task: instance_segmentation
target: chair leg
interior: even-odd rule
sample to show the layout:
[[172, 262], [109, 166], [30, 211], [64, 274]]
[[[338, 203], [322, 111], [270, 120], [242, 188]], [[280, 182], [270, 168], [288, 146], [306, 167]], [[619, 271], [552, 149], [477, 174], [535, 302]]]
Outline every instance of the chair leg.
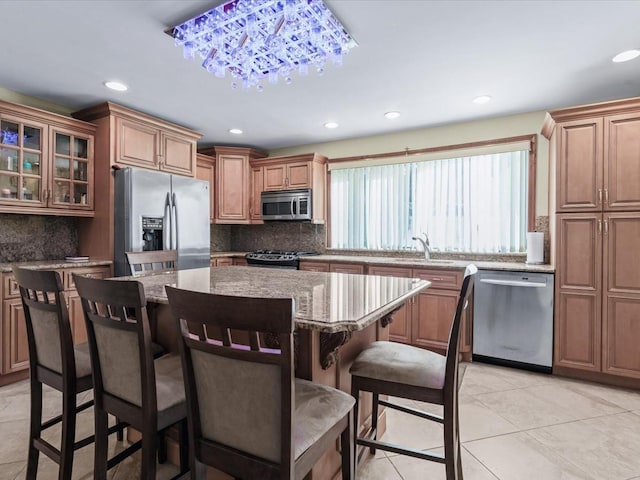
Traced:
[[[124, 433], [124, 428], [119, 428], [116, 433], [117, 440], [118, 442], [122, 442], [124, 440], [124, 436], [123, 431]], [[120, 423], [120, 419], [117, 417], [115, 418], [116, 424], [116, 425]]]
[[143, 429], [142, 436], [141, 475], [140, 479], [156, 479], [156, 457], [158, 445], [160, 439], [164, 440], [155, 430], [155, 424], [149, 428]]
[[355, 471], [357, 471], [358, 459], [358, 455], [357, 440], [359, 432], [359, 394], [360, 392], [357, 386], [352, 382], [351, 390], [351, 394], [354, 398], [355, 402], [353, 409], [353, 423], [354, 427], [353, 444], [354, 466]]
[[163, 432], [158, 432], [158, 439], [157, 450], [158, 464], [164, 464], [167, 460], [167, 453], [166, 444], [165, 431], [161, 431]]
[[[371, 423], [373, 434], [373, 440], [377, 440], [378, 417], [379, 403], [379, 395], [377, 392], [373, 392], [372, 395], [373, 399], [372, 400], [372, 416]], [[376, 451], [375, 447], [370, 447], [370, 453], [375, 456]]]
[[108, 446], [108, 416], [107, 412], [94, 405], [95, 438], [94, 455], [94, 480], [106, 480], [107, 476]]
[[342, 480], [350, 480], [355, 479], [355, 459], [354, 436], [354, 413], [349, 411], [348, 418], [348, 424], [344, 431], [341, 434], [341, 446], [342, 468]]
[[457, 405], [445, 405], [444, 410], [444, 448], [446, 480], [463, 480], [461, 464]]
[[63, 393], [62, 432], [59, 472], [58, 480], [71, 480], [73, 461], [75, 437], [76, 415], [76, 393], [67, 391]]
[[179, 439], [180, 444], [179, 447], [179, 453], [180, 473], [186, 473], [189, 469], [189, 446], [188, 429], [187, 420], [185, 419], [178, 423]]
[[42, 412], [42, 384], [31, 376], [31, 394], [30, 431], [28, 453], [28, 459], [26, 477], [27, 480], [35, 480], [37, 476], [39, 452], [34, 445], [34, 440], [40, 438], [41, 434]]

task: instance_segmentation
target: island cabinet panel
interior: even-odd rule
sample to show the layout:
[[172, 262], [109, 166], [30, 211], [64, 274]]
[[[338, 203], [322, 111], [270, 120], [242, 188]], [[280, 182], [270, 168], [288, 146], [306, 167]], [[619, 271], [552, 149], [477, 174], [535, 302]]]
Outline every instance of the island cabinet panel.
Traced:
[[[392, 322], [389, 326], [389, 339], [393, 341], [404, 343], [412, 344], [411, 317], [411, 305], [415, 302], [413, 297], [409, 303], [404, 305], [392, 315]], [[368, 273], [371, 275], [377, 275], [397, 277], [412, 277], [412, 269], [372, 265], [374, 266], [369, 266]]]
[[[11, 272], [2, 274], [2, 306], [1, 317], [2, 339], [0, 343], [1, 359], [2, 364], [0, 370], [1, 375], [11, 374], [29, 369], [28, 354], [28, 343], [24, 313], [19, 289]], [[71, 273], [85, 275], [95, 278], [107, 278], [111, 276], [111, 268], [107, 266], [97, 266], [95, 267], [79, 267], [59, 270], [63, 283], [65, 300], [69, 314], [69, 319], [75, 344], [87, 342], [87, 333], [79, 295], [75, 289]], [[0, 385], [7, 383], [0, 378]], [[17, 381], [22, 377], [15, 377], [12, 381]]]
[[88, 217], [94, 216], [94, 141], [96, 129], [95, 125], [25, 106], [0, 101], [0, 213], [10, 213]]
[[207, 155], [197, 154], [196, 174], [196, 178], [200, 180], [207, 181], [209, 184], [209, 197], [210, 219], [210, 223], [214, 223], [215, 201], [215, 158]]

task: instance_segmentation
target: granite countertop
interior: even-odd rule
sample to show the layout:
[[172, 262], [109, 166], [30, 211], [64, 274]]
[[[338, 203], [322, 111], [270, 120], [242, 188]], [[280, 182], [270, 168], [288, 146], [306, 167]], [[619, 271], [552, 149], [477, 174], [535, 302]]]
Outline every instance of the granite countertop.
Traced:
[[553, 273], [555, 268], [551, 265], [528, 265], [525, 263], [490, 261], [455, 260], [437, 259], [432, 259], [427, 261], [422, 258], [408, 257], [372, 256], [350, 255], [315, 255], [311, 256], [302, 257], [301, 261], [308, 262], [363, 263], [373, 265], [393, 266], [411, 268], [424, 268], [453, 269], [457, 270], [466, 268], [467, 265], [472, 264], [476, 265], [479, 269], [486, 270], [521, 271], [530, 272]]
[[11, 272], [12, 265], [16, 265], [20, 267], [41, 270], [49, 270], [69, 268], [78, 268], [110, 265], [114, 262], [107, 260], [93, 260], [89, 259], [88, 261], [78, 262], [70, 262], [63, 260], [44, 260], [25, 262], [0, 263], [0, 272], [6, 273], [7, 272]]
[[248, 252], [225, 251], [219, 251], [217, 252], [211, 252], [210, 257], [211, 258], [215, 258], [236, 257], [240, 257], [244, 258], [245, 256]]
[[143, 284], [147, 301], [168, 304], [164, 285], [204, 292], [239, 296], [277, 298], [295, 298], [295, 322], [297, 328], [311, 329], [329, 333], [362, 330], [402, 305], [431, 284], [427, 281], [413, 278], [388, 277], [302, 271], [296, 270], [238, 266], [203, 268], [145, 275], [137, 277], [119, 277], [118, 280], [133, 279]]

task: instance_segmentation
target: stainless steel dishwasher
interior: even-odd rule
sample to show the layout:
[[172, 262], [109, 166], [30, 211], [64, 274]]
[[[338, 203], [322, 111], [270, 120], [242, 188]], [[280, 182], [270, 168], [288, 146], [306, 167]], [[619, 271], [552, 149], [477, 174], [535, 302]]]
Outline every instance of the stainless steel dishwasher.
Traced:
[[473, 358], [477, 360], [523, 367], [543, 371], [551, 371], [553, 352], [553, 308], [554, 278], [552, 273], [535, 273], [480, 270], [476, 276], [474, 291], [473, 332]]

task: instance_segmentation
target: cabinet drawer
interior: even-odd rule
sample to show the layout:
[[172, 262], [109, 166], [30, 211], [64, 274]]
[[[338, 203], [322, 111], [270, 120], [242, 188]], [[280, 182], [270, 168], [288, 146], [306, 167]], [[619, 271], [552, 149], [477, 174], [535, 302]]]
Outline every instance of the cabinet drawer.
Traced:
[[107, 278], [111, 275], [109, 267], [87, 267], [85, 268], [80, 268], [66, 269], [64, 272], [64, 288], [67, 290], [75, 289], [75, 284], [73, 280], [73, 273], [93, 278], [98, 278], [102, 279]]
[[419, 269], [413, 269], [412, 277], [423, 279], [432, 282], [432, 288], [441, 289], [460, 289], [461, 287], [464, 272], [460, 271], [447, 270]]
[[403, 277], [412, 278], [412, 270], [409, 268], [403, 268], [384, 266], [370, 266], [368, 270], [368, 275], [375, 275], [397, 277]]
[[2, 294], [3, 292], [2, 298], [6, 300], [6, 299], [18, 297], [20, 296], [19, 288], [12, 273], [8, 273], [3, 275], [2, 290]]

